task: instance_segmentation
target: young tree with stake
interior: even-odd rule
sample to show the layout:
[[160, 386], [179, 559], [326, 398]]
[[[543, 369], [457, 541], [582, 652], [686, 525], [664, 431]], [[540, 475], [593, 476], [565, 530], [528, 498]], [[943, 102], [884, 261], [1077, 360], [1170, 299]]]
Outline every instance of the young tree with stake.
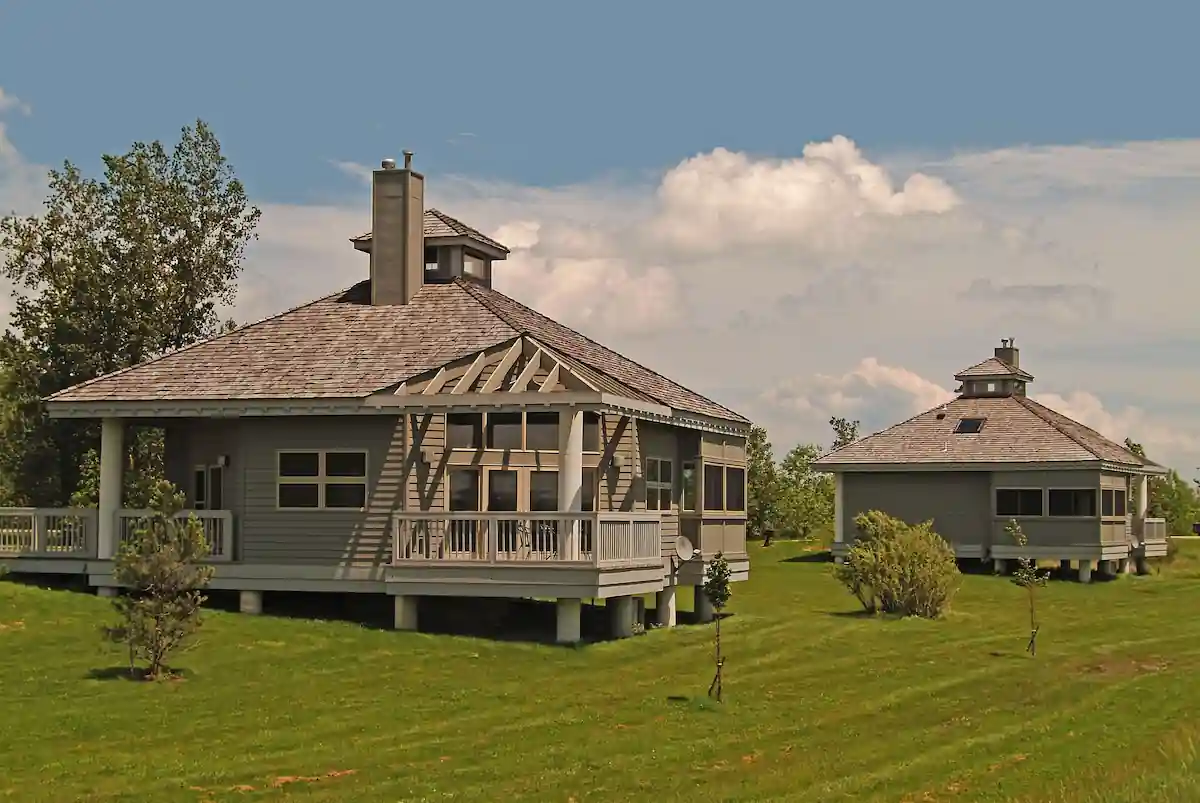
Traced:
[[722, 612], [731, 597], [730, 580], [731, 574], [728, 563], [722, 553], [716, 553], [707, 570], [703, 590], [716, 613], [715, 620], [715, 674], [707, 694], [722, 702], [722, 673], [724, 660], [721, 649], [721, 624]]
[[[1032, 656], [1036, 656], [1036, 640], [1039, 629], [1036, 612], [1035, 590], [1046, 585], [1049, 573], [1038, 569], [1036, 560], [1021, 556], [1017, 561], [1018, 567], [1014, 573], [1012, 580], [1017, 586], [1027, 589], [1030, 617], [1031, 636], [1026, 649]], [[1010, 519], [1005, 528], [1006, 532], [1018, 547], [1023, 548], [1027, 545], [1028, 539], [1016, 519]]]

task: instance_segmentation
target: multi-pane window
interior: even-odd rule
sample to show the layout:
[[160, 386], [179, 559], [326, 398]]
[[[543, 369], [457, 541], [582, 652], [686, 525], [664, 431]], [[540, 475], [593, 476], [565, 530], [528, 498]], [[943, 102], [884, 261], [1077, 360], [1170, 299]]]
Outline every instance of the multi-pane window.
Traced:
[[1072, 488], [1070, 489], [1048, 489], [1048, 515], [1056, 517], [1096, 517], [1097, 499], [1097, 489]]
[[724, 466], [716, 464], [705, 464], [703, 468], [703, 505], [705, 511], [723, 511], [725, 502], [724, 490], [725, 482]]
[[1102, 499], [1102, 516], [1107, 517], [1125, 517], [1127, 510], [1127, 495], [1125, 489], [1103, 489], [1101, 493]]
[[362, 509], [366, 507], [367, 491], [367, 455], [365, 451], [316, 450], [312, 451], [280, 451], [277, 456], [277, 506], [282, 509]]
[[673, 461], [663, 458], [647, 457], [644, 476], [646, 489], [646, 510], [670, 511], [672, 504], [673, 470]]
[[[476, 450], [480, 449], [505, 450], [558, 451], [560, 417], [558, 412], [540, 410], [527, 412], [449, 413], [446, 417], [446, 444], [449, 449]], [[603, 451], [600, 414], [586, 411], [583, 415], [583, 452], [598, 453]], [[414, 437], [421, 437], [420, 427], [414, 427]]]
[[1000, 488], [996, 490], [996, 515], [1002, 517], [1043, 516], [1043, 493], [1042, 489]]

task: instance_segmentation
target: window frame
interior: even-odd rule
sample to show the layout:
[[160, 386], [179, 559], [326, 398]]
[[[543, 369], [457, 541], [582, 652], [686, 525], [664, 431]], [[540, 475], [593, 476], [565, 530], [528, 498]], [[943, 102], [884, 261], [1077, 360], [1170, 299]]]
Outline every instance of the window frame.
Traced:
[[[1046, 518], [1047, 503], [1046, 490], [1041, 487], [1025, 486], [998, 486], [993, 489], [993, 517], [1006, 519], [1013, 518], [1017, 519], [1028, 518]], [[1039, 513], [1001, 513], [999, 505], [999, 494], [1004, 491], [1019, 492], [1037, 492], [1039, 499]]]
[[[1068, 486], [1048, 487], [1046, 493], [1045, 517], [1058, 520], [1064, 519], [1077, 520], [1095, 520], [1100, 519], [1100, 496], [1098, 487]], [[1081, 492], [1087, 492], [1093, 495], [1093, 513], [1089, 515], [1073, 514], [1054, 514], [1051, 509], [1051, 493], [1065, 491], [1074, 493]]]
[[[1100, 517], [1104, 519], [1115, 519], [1124, 520], [1128, 518], [1128, 493], [1126, 488], [1114, 487], [1101, 487], [1100, 492]], [[1116, 502], [1117, 498], [1121, 498], [1120, 513]], [[1111, 503], [1106, 505], [1106, 500]], [[1111, 509], [1111, 512], [1105, 512]]]
[[[955, 424], [953, 434], [960, 435], [971, 435], [980, 434], [987, 424], [987, 418], [980, 416], [962, 416]], [[979, 421], [978, 429], [970, 430], [962, 430], [963, 424], [968, 421], [972, 422]]]
[[[345, 512], [364, 512], [369, 504], [369, 491], [370, 457], [369, 450], [358, 448], [287, 448], [275, 450], [275, 466], [274, 464], [276, 510], [299, 512], [322, 511]], [[285, 476], [280, 473], [280, 458], [287, 454], [318, 454], [318, 473], [314, 476]], [[354, 454], [363, 456], [363, 474], [359, 476], [328, 476], [326, 472], [326, 458], [327, 454]], [[330, 506], [326, 505], [326, 487], [330, 485], [358, 485], [363, 487], [364, 504], [360, 507]], [[280, 502], [280, 491], [283, 485], [317, 485], [317, 506], [303, 507], [283, 506]]]
[[[643, 474], [643, 482], [645, 490], [645, 507], [648, 512], [664, 512], [671, 513], [674, 509], [674, 496], [675, 462], [674, 458], [655, 455], [648, 455], [644, 457]], [[665, 483], [661, 480], [663, 464], [669, 467], [670, 481]], [[657, 468], [656, 475], [659, 479], [650, 480], [650, 463], [655, 463]], [[668, 504], [666, 508], [661, 507], [661, 494], [663, 490], [667, 491]], [[650, 506], [651, 493], [652, 488], [656, 493], [655, 498], [655, 507]]]
[[[444, 413], [445, 451], [463, 453], [492, 452], [496, 453], [515, 452], [557, 453], [557, 439], [553, 448], [529, 448], [529, 413], [553, 413], [557, 415], [559, 411], [549, 410], [524, 410], [500, 410], [488, 412], [462, 413]], [[520, 415], [520, 448], [508, 447], [494, 447], [488, 445], [489, 417], [493, 415], [513, 415]], [[583, 411], [583, 454], [592, 455], [604, 454], [605, 449], [605, 437], [604, 414], [598, 411]], [[469, 446], [455, 446], [450, 443], [450, 416], [478, 417], [478, 445], [473, 447]], [[588, 432], [595, 432], [594, 443], [589, 443]], [[469, 426], [466, 424], [456, 424], [455, 426]]]

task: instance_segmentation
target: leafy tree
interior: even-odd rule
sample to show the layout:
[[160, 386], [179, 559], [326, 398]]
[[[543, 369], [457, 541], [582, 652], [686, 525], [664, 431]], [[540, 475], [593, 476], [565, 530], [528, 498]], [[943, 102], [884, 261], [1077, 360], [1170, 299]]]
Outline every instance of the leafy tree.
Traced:
[[722, 701], [722, 677], [724, 660], [721, 647], [721, 634], [720, 627], [723, 611], [731, 596], [730, 578], [731, 572], [727, 561], [721, 553], [717, 553], [708, 566], [702, 591], [707, 597], [716, 612], [715, 623], [715, 675], [708, 691], [709, 697], [715, 697], [718, 702]]
[[829, 424], [833, 428], [835, 436], [831, 450], [836, 450], [852, 443], [859, 439], [859, 432], [860, 422], [857, 420], [851, 421], [841, 417], [831, 417]]
[[[1175, 471], [1171, 469], [1165, 477], [1150, 477], [1147, 482], [1148, 493], [1147, 508], [1147, 516], [1166, 519], [1168, 535], [1191, 535], [1193, 522], [1200, 521], [1200, 487], [1195, 488]], [[1126, 438], [1125, 447], [1142, 459], [1147, 459], [1143, 445]], [[1135, 509], [1138, 502], [1136, 489], [1133, 497]]]
[[748, 497], [747, 521], [748, 535], [761, 538], [768, 530], [778, 525], [778, 480], [772, 446], [763, 427], [756, 426], [751, 429], [747, 444], [747, 479]]
[[832, 522], [834, 514], [833, 485], [831, 476], [813, 471], [812, 464], [819, 456], [819, 447], [814, 444], [802, 444], [793, 448], [785, 458], [779, 469], [780, 487], [778, 506], [785, 533], [801, 538], [809, 538], [814, 530]]
[[[1027, 650], [1031, 655], [1036, 656], [1036, 641], [1039, 630], [1036, 612], [1035, 592], [1037, 588], [1045, 587], [1050, 572], [1044, 572], [1038, 569], [1036, 560], [1022, 556], [1017, 559], [1018, 567], [1012, 578], [1013, 583], [1028, 591], [1028, 598], [1031, 632]], [[1028, 540], [1019, 523], [1011, 518], [1005, 527], [1006, 534], [1022, 549], [1027, 546]]]
[[182, 509], [184, 498], [169, 482], [161, 481], [154, 488], [153, 514], [140, 522], [131, 539], [122, 544], [114, 563], [114, 580], [129, 591], [113, 601], [121, 620], [117, 626], [103, 628], [106, 640], [128, 646], [131, 675], [135, 672], [135, 662], [142, 659], [147, 665], [142, 675], [149, 680], [161, 677], [168, 657], [180, 648], [201, 625], [200, 610], [206, 598], [203, 593], [213, 574], [213, 568], [202, 563], [209, 553], [202, 526], [193, 515], [183, 521], [175, 516]]
[[[159, 142], [136, 142], [126, 154], [104, 156], [103, 178], [87, 178], [70, 162], [49, 174], [49, 196], [41, 215], [0, 219], [0, 275], [12, 282], [14, 306], [9, 330], [0, 341], [4, 404], [0, 414], [0, 471], [12, 502], [42, 506], [61, 505], [79, 488], [86, 453], [97, 446], [99, 435], [95, 422], [48, 420], [40, 399], [62, 389], [202, 340], [221, 330], [218, 306], [233, 303], [246, 245], [252, 238], [261, 212], [250, 204], [210, 127], [201, 121], [182, 129], [180, 140], [170, 152]], [[134, 448], [134, 459], [154, 461], [153, 437], [143, 449]], [[153, 472], [152, 464], [136, 465], [139, 474]]]

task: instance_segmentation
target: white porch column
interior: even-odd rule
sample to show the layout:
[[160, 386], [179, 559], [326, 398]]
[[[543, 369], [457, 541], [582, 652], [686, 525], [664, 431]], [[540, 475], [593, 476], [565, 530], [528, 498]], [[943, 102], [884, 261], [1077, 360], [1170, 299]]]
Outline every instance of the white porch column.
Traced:
[[677, 623], [677, 601], [676, 586], [666, 586], [656, 594], [656, 620], [659, 625], [665, 627], [674, 627]]
[[834, 474], [834, 501], [835, 505], [834, 538], [836, 543], [844, 543], [844, 508], [843, 475], [840, 471]]
[[123, 465], [123, 420], [115, 418], [107, 418], [102, 420], [97, 535], [98, 559], [111, 559], [117, 552], [117, 513], [121, 505]]
[[254, 590], [244, 590], [239, 592], [239, 611], [244, 614], [253, 615], [261, 615], [263, 608], [263, 592]]
[[581, 600], [572, 598], [558, 598], [556, 605], [557, 620], [556, 637], [556, 642], [562, 644], [575, 644], [581, 640]]
[[[582, 509], [583, 463], [583, 411], [574, 409], [559, 411], [558, 486], [560, 511], [566, 513], [579, 513]], [[578, 560], [580, 553], [580, 529], [578, 521], [563, 523], [561, 527], [562, 540], [559, 547], [564, 560]]]
[[1145, 519], [1148, 509], [1148, 479], [1147, 475], [1143, 475], [1138, 479], [1137, 504], [1137, 514], [1139, 519]]
[[394, 629], [399, 630], [414, 631], [418, 630], [418, 597], [414, 596], [398, 595], [394, 597]]
[[1093, 569], [1093, 560], [1079, 560], [1079, 564], [1078, 577], [1080, 582], [1085, 583], [1090, 583]]
[[628, 596], [621, 596], [606, 599], [606, 605], [609, 610], [612, 635], [615, 638], [626, 638], [632, 636], [634, 631], [634, 613], [635, 609], [633, 597]]

